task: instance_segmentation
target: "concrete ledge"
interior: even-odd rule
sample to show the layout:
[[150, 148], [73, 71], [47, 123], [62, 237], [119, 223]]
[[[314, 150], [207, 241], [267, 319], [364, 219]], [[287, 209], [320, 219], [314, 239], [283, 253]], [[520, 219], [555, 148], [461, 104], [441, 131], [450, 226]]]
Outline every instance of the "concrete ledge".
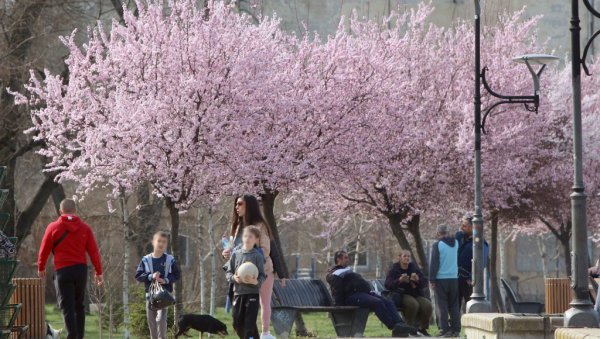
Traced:
[[533, 315], [490, 313], [488, 314], [467, 314], [462, 317], [461, 322], [468, 339], [549, 339], [554, 337], [554, 330], [558, 327], [563, 325], [563, 318], [559, 315]]
[[600, 329], [576, 328], [558, 328], [555, 333], [555, 339], [585, 339], [600, 338]]

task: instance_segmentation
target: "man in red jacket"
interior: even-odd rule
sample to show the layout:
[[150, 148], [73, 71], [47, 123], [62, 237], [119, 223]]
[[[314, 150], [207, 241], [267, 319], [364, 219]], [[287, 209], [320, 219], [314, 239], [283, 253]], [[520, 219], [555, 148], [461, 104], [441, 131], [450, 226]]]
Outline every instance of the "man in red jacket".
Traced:
[[84, 339], [85, 327], [85, 317], [84, 298], [87, 280], [87, 262], [86, 251], [89, 256], [96, 272], [95, 279], [98, 286], [103, 283], [101, 260], [96, 240], [90, 226], [80, 220], [76, 214], [76, 206], [74, 200], [66, 199], [60, 203], [60, 216], [58, 220], [49, 224], [43, 237], [38, 258], [38, 274], [40, 278], [45, 278], [46, 274], [45, 268], [50, 252], [54, 254], [55, 276], [55, 285], [59, 307], [61, 309], [68, 334], [66, 339]]

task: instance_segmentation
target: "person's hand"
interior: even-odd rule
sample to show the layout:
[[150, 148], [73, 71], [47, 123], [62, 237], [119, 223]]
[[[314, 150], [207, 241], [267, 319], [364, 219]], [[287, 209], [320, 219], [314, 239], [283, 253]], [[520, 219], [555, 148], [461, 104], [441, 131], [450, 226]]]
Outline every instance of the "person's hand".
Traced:
[[160, 284], [166, 284], [166, 281], [162, 278], [158, 277], [157, 279], [156, 277], [156, 281]]
[[404, 283], [408, 282], [410, 281], [410, 277], [406, 274], [402, 274], [400, 278], [399, 277], [399, 282]]
[[225, 249], [222, 251], [222, 255], [224, 259], [229, 260], [229, 259], [231, 255], [231, 249], [227, 248], [229, 249]]
[[434, 289], [434, 291], [436, 287], [436, 283], [435, 282], [431, 282], [430, 285], [431, 289]]
[[103, 275], [96, 275], [95, 278], [95, 282], [97, 286], [102, 286], [104, 283]]
[[283, 289], [284, 288], [286, 287], [286, 283], [287, 279], [286, 278], [282, 278], [281, 280], [280, 278], [280, 285]]
[[253, 280], [253, 278], [247, 275], [242, 278], [240, 278], [241, 282], [245, 284], [252, 284]]
[[45, 270], [43, 271], [38, 271], [38, 277], [42, 279], [45, 279], [46, 275], [46, 271]]
[[469, 286], [473, 286], [473, 281], [469, 279], [468, 278], [467, 283]]
[[158, 280], [160, 277], [160, 272], [154, 272], [152, 276], [153, 281], [154, 280]]
[[419, 281], [419, 277], [416, 273], [412, 273], [410, 279], [412, 281], [417, 282]]
[[243, 282], [242, 281], [238, 275], [236, 274], [237, 275], [233, 275], [233, 280], [237, 283], [239, 284]]

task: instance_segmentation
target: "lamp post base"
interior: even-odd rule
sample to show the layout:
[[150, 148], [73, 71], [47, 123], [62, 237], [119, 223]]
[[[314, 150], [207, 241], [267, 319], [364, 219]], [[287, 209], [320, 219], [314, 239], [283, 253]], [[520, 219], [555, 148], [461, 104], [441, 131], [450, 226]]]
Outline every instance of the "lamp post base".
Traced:
[[492, 311], [491, 304], [484, 298], [486, 297], [483, 297], [479, 298], [472, 298], [467, 302], [466, 307], [466, 313], [491, 313]]
[[598, 314], [590, 304], [586, 304], [584, 305], [572, 305], [572, 307], [565, 312], [564, 319], [564, 327], [583, 328], [597, 328], [599, 325], [599, 321]]

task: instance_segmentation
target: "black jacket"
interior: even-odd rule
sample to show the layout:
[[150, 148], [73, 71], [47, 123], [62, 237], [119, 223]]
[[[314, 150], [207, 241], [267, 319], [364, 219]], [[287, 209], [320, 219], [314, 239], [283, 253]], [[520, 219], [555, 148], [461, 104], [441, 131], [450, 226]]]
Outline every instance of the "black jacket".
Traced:
[[[394, 263], [390, 268], [387, 274], [385, 282], [385, 288], [390, 291], [394, 291], [398, 290], [404, 293], [415, 297], [418, 296], [424, 296], [422, 290], [428, 286], [428, 282], [421, 270], [417, 266], [417, 265], [411, 262], [409, 264], [407, 269], [402, 269], [399, 263]], [[402, 283], [398, 280], [403, 274], [407, 274], [409, 277], [415, 272], [419, 277], [419, 283], [410, 282]]]
[[371, 284], [359, 274], [352, 271], [351, 267], [345, 267], [337, 265], [330, 268], [326, 277], [327, 282], [330, 286], [331, 293], [334, 300], [334, 305], [343, 306], [347, 297], [355, 293], [369, 293], [371, 290]]

